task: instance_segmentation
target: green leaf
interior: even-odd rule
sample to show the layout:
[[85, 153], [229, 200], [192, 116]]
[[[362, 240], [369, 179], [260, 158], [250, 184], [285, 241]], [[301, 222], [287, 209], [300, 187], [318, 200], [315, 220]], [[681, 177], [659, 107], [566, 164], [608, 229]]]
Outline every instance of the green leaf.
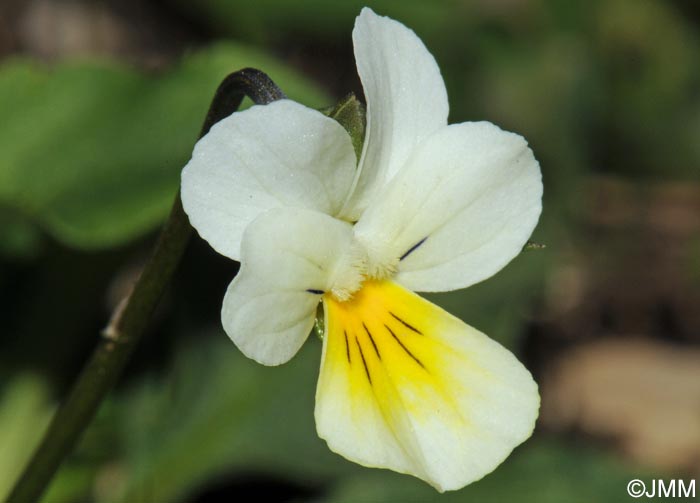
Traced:
[[108, 501], [180, 501], [202, 484], [224, 474], [257, 472], [318, 485], [327, 480], [358, 467], [331, 452], [316, 434], [313, 416], [315, 389], [320, 357], [320, 343], [313, 337], [292, 361], [279, 367], [264, 367], [244, 357], [223, 333], [217, 333], [211, 338], [201, 335], [194, 346], [182, 347], [177, 360], [164, 378], [153, 379], [126, 396], [115, 408], [124, 414], [118, 420], [122, 433], [125, 455], [120, 464], [128, 470], [124, 483], [105, 491]]
[[22, 215], [0, 209], [0, 256], [4, 256], [16, 259], [30, 259], [35, 257], [40, 249], [41, 241], [41, 236], [40, 232], [32, 222]]
[[50, 402], [46, 383], [38, 377], [29, 375], [18, 376], [7, 382], [0, 397], [0, 502], [4, 500], [40, 440], [52, 414], [53, 408]]
[[178, 188], [180, 171], [188, 159], [216, 87], [228, 73], [244, 67], [257, 67], [268, 73], [290, 97], [310, 106], [319, 106], [327, 101], [320, 90], [275, 60], [256, 50], [227, 43], [188, 56], [175, 68], [159, 77], [147, 76], [118, 65], [103, 63], [67, 63], [50, 70], [28, 60], [12, 60], [0, 66], [0, 109], [4, 113], [0, 125], [0, 203], [29, 217], [60, 241], [79, 248], [102, 248], [122, 244], [150, 231], [164, 219]]

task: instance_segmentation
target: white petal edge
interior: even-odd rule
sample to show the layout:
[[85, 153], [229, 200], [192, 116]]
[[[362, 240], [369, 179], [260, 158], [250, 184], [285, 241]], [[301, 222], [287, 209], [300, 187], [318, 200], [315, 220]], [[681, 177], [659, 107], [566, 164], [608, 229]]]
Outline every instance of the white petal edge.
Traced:
[[357, 18], [353, 32], [354, 51], [358, 72], [363, 86], [367, 107], [367, 121], [364, 145], [354, 188], [341, 214], [347, 220], [355, 222], [381, 186], [398, 172], [417, 144], [436, 130], [447, 124], [449, 108], [445, 86], [436, 61], [416, 34], [404, 25], [390, 18], [376, 15], [371, 9], [364, 7]]
[[487, 121], [446, 126], [428, 138], [416, 151], [403, 170], [367, 210], [355, 227], [357, 238], [370, 250], [370, 260], [375, 263], [393, 263], [398, 265], [397, 281], [414, 291], [447, 291], [466, 287], [492, 276], [519, 254], [537, 224], [541, 210], [542, 185], [540, 167], [525, 140], [517, 134], [506, 132]]
[[264, 365], [278, 365], [286, 362], [297, 352], [311, 331], [322, 293], [332, 286], [334, 274], [345, 250], [351, 248], [353, 238], [350, 225], [321, 213], [302, 209], [274, 209], [266, 212], [251, 223], [244, 233], [242, 244], [242, 262], [240, 271], [228, 288], [222, 305], [222, 323], [226, 332], [239, 349], [248, 357]]
[[216, 124], [196, 145], [191, 159], [182, 172], [182, 198], [183, 206], [194, 228], [217, 252], [235, 260], [240, 260], [240, 242], [245, 227], [262, 212], [277, 207], [299, 207], [313, 209], [323, 213], [334, 214], [340, 210], [350, 188], [355, 172], [356, 157], [348, 134], [338, 123], [319, 112], [289, 100], [280, 100], [267, 105], [256, 105], [247, 110], [235, 113]]
[[[387, 468], [419, 477], [441, 491], [458, 489], [481, 478], [496, 468], [514, 448], [532, 435], [539, 409], [539, 396], [536, 384], [527, 370], [510, 352], [491, 339], [443, 310], [396, 284], [370, 282], [358, 312], [366, 311], [355, 323], [343, 308], [326, 301], [326, 327], [321, 370], [317, 389], [315, 417], [319, 436], [326, 440], [330, 449], [350, 460], [369, 467]], [[370, 341], [364, 331], [373, 335]]]

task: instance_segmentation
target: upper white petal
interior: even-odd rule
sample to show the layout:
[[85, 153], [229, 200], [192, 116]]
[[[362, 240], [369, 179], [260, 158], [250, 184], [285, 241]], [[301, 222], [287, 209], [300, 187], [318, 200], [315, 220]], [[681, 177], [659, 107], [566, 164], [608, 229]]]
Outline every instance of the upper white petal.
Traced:
[[313, 326], [316, 310], [321, 297], [320, 293], [332, 288], [338, 267], [346, 251], [352, 247], [353, 236], [350, 225], [321, 213], [308, 210], [286, 208], [269, 210], [252, 222], [244, 233], [242, 245], [242, 262], [240, 271], [227, 290], [222, 307], [222, 323], [227, 334], [245, 355], [265, 365], [276, 365], [288, 361], [300, 348]]
[[398, 263], [397, 281], [415, 291], [444, 291], [467, 287], [493, 275], [519, 254], [536, 225], [541, 211], [542, 186], [540, 168], [526, 142], [521, 136], [503, 131], [489, 122], [450, 125], [435, 133], [418, 148], [403, 170], [367, 210], [356, 226], [356, 236], [368, 247], [371, 263]]
[[219, 122], [196, 144], [192, 158], [182, 172], [182, 199], [184, 208], [194, 228], [217, 252], [239, 261], [241, 237], [246, 226], [261, 213], [274, 207], [305, 207], [332, 215], [339, 211], [348, 193], [354, 176], [356, 159], [349, 136], [337, 122], [312, 109], [288, 100], [281, 100], [268, 105], [252, 107], [245, 111], [235, 113]]
[[358, 73], [362, 82], [367, 105], [367, 125], [360, 166], [354, 190], [342, 213], [344, 218], [355, 221], [383, 183], [397, 173], [418, 143], [437, 129], [446, 125], [449, 107], [444, 82], [434, 58], [414, 32], [395, 20], [377, 15], [369, 8], [364, 8], [356, 21], [353, 33], [353, 42]]

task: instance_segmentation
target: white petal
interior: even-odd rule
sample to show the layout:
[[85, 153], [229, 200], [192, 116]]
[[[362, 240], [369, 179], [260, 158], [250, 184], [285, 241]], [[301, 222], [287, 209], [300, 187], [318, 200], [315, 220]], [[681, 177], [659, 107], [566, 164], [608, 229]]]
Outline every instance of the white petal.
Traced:
[[418, 149], [405, 168], [367, 210], [356, 226], [356, 237], [368, 247], [371, 261], [376, 264], [398, 264], [397, 281], [415, 291], [444, 291], [466, 287], [492, 276], [519, 254], [536, 225], [541, 211], [542, 186], [540, 168], [526, 142], [521, 136], [503, 131], [488, 122], [450, 125], [435, 133]]
[[412, 151], [419, 142], [439, 128], [446, 125], [449, 108], [445, 86], [435, 59], [414, 32], [397, 21], [376, 15], [370, 8], [364, 8], [356, 21], [353, 33], [354, 50], [358, 72], [363, 85], [367, 106], [367, 127], [358, 177], [354, 191], [342, 214], [344, 218], [355, 222], [383, 183], [399, 171]]
[[514, 448], [531, 435], [539, 409], [537, 386], [529, 373], [511, 353], [497, 343], [436, 306], [394, 283], [368, 281], [350, 302], [340, 303], [325, 297], [326, 327], [322, 363], [316, 398], [315, 414], [318, 432], [332, 450], [351, 460], [367, 466], [387, 468], [420, 477], [441, 491], [458, 489], [486, 475], [502, 462]]
[[245, 355], [265, 365], [277, 365], [288, 361], [299, 349], [307, 337], [313, 325], [317, 306], [323, 292], [330, 288], [336, 266], [344, 250], [350, 247], [353, 239], [350, 225], [321, 213], [300, 209], [272, 209], [260, 216], [249, 225], [243, 236], [241, 269], [227, 290], [222, 307], [222, 323], [227, 334]]
[[219, 122], [196, 145], [191, 160], [184, 169], [182, 175], [182, 199], [184, 208], [194, 228], [217, 252], [236, 260], [240, 259], [240, 243], [243, 230], [256, 217], [266, 210], [277, 207], [305, 207], [329, 214], [338, 213], [354, 178], [356, 159], [349, 136], [337, 122], [312, 109], [288, 100], [281, 100], [265, 106], [254, 106], [245, 111], [235, 113]]

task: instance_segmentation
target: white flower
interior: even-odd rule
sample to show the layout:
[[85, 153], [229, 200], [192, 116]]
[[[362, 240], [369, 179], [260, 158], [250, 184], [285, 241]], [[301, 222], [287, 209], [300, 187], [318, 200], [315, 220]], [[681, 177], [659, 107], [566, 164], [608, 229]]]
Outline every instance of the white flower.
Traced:
[[288, 99], [254, 107], [221, 120], [198, 144], [182, 175], [182, 201], [193, 226], [218, 252], [242, 263], [223, 300], [222, 321], [226, 332], [245, 355], [267, 366], [288, 362], [311, 332], [319, 300], [325, 305], [325, 332], [315, 414], [318, 433], [333, 451], [366, 466], [387, 468], [420, 477], [441, 491], [460, 488], [492, 471], [519, 444], [531, 435], [539, 407], [538, 388], [528, 371], [502, 346], [411, 291], [446, 291], [470, 286], [495, 274], [520, 252], [540, 217], [542, 186], [539, 166], [523, 138], [485, 122], [447, 125], [448, 106], [445, 87], [435, 60], [412, 30], [365, 8], [357, 18], [353, 33], [355, 56], [367, 103], [367, 127], [361, 159], [357, 163], [349, 135], [336, 121]]

